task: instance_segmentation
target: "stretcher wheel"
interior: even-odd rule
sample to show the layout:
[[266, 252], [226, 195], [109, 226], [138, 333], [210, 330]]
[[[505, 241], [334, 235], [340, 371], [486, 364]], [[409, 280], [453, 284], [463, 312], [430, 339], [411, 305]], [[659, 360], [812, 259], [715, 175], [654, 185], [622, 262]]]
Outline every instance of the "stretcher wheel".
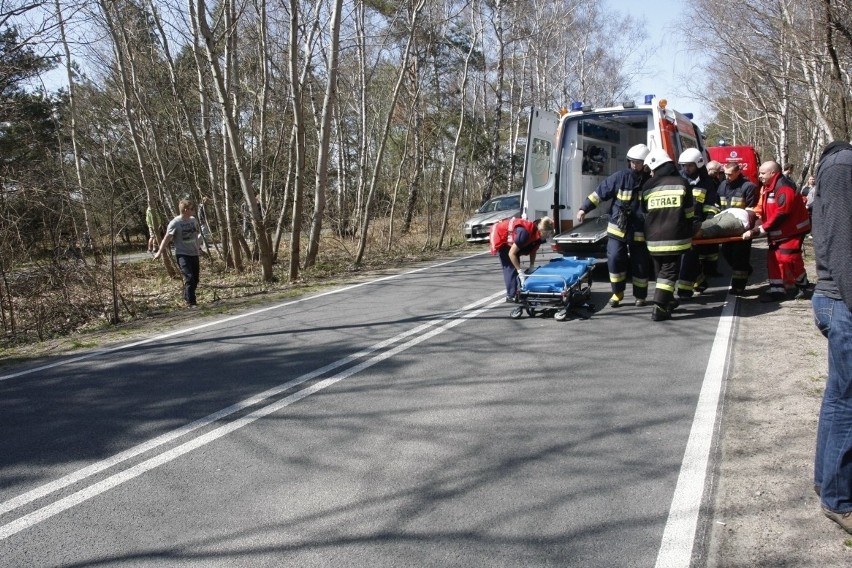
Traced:
[[516, 307], [511, 311], [510, 316], [513, 319], [518, 319], [522, 316], [523, 312], [523, 308], [519, 307]]
[[557, 321], [564, 321], [568, 318], [567, 309], [562, 309], [564, 310], [560, 310], [555, 313], [554, 318]]

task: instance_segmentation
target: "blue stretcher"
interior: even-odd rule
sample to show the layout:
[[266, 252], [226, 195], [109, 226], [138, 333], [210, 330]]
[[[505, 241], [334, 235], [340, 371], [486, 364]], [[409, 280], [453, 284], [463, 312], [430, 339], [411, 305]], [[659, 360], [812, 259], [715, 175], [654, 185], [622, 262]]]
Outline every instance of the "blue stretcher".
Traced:
[[555, 257], [547, 264], [535, 268], [533, 272], [526, 276], [525, 282], [519, 287], [517, 301], [520, 305], [513, 309], [510, 315], [515, 319], [520, 318], [525, 311], [532, 318], [539, 312], [548, 315], [552, 314], [557, 321], [564, 321], [571, 316], [588, 319], [595, 308], [590, 302], [592, 279], [591, 275], [594, 265], [599, 261], [593, 258]]

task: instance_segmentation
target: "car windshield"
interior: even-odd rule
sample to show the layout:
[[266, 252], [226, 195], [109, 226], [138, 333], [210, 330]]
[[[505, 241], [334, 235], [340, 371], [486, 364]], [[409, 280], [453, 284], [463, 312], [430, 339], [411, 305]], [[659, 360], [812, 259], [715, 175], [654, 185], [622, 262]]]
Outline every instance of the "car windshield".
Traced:
[[516, 209], [520, 208], [520, 201], [519, 196], [504, 196], [491, 199], [481, 206], [477, 213], [484, 213], [498, 211], [504, 211]]

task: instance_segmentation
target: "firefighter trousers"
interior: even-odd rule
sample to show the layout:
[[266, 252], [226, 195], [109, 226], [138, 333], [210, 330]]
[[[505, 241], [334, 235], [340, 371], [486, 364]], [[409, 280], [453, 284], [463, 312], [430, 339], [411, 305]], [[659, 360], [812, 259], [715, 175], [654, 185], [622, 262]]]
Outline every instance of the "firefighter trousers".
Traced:
[[634, 299], [647, 299], [649, 259], [646, 242], [642, 241], [632, 241], [626, 242], [608, 236], [607, 245], [607, 265], [613, 294], [623, 294], [626, 288], [628, 265], [631, 273]]
[[674, 294], [682, 255], [666, 255], [660, 256], [654, 255], [652, 257], [656, 274], [656, 284], [653, 302], [662, 309], [668, 311], [668, 307], [674, 298]]
[[721, 254], [732, 270], [731, 288], [736, 291], [743, 291], [747, 285], [748, 279], [753, 270], [750, 261], [752, 244], [750, 240], [744, 240], [742, 241], [722, 244], [720, 248]]
[[694, 288], [704, 280], [701, 263], [698, 250], [694, 246], [681, 256], [680, 270], [676, 286], [677, 290], [677, 295], [681, 298], [691, 298], [694, 292]]

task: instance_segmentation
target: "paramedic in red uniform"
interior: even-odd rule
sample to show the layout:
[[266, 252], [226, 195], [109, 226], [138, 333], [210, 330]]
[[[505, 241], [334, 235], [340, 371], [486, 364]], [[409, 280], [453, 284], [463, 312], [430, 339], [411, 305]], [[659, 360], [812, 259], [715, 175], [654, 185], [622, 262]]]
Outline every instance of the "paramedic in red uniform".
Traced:
[[655, 269], [657, 273], [652, 320], [657, 321], [671, 319], [671, 308], [674, 304], [674, 294], [682, 255], [691, 249], [691, 239], [695, 230], [694, 221], [693, 193], [686, 180], [681, 176], [668, 154], [663, 149], [655, 149], [648, 154], [644, 163], [651, 171], [651, 178], [642, 186], [642, 207], [645, 214], [644, 228], [648, 250], [654, 262]]
[[808, 286], [808, 280], [802, 256], [802, 246], [804, 238], [810, 230], [810, 223], [807, 210], [792, 183], [782, 174], [779, 164], [773, 161], [766, 161], [759, 168], [759, 178], [762, 183], [766, 197], [763, 213], [764, 220], [761, 226], [745, 232], [743, 238], [748, 239], [765, 234], [768, 238], [767, 269], [770, 289], [759, 299], [764, 302], [783, 301], [786, 297], [785, 288], [797, 289], [795, 299], [805, 299]]
[[639, 208], [639, 196], [641, 185], [647, 178], [644, 172], [644, 160], [650, 150], [643, 143], [630, 148], [626, 155], [628, 167], [613, 173], [601, 182], [593, 193], [586, 198], [576, 217], [579, 223], [583, 222], [587, 213], [606, 201], [612, 200], [610, 219], [607, 228], [607, 262], [612, 292], [612, 296], [609, 302], [612, 307], [618, 307], [623, 299], [626, 286], [627, 270], [629, 261], [632, 274], [633, 295], [637, 306], [644, 306], [646, 302], [648, 283], [648, 256]]
[[[760, 194], [756, 185], [743, 176], [740, 166], [736, 163], [729, 163], [724, 166], [725, 179], [717, 188], [722, 210], [734, 207], [741, 208], [753, 208], [757, 206]], [[731, 285], [729, 293], [736, 295], [743, 294], [752, 270], [750, 261], [751, 251], [751, 240], [746, 240], [741, 242], [723, 243], [720, 248], [723, 257], [732, 269]]]
[[517, 295], [517, 287], [519, 280], [522, 286], [526, 275], [521, 266], [521, 256], [529, 256], [529, 269], [534, 268], [537, 252], [540, 246], [553, 232], [554, 226], [552, 219], [548, 217], [543, 217], [536, 222], [515, 218], [506, 219], [493, 225], [491, 233], [491, 255], [499, 255], [507, 294], [507, 302], [515, 302]]

